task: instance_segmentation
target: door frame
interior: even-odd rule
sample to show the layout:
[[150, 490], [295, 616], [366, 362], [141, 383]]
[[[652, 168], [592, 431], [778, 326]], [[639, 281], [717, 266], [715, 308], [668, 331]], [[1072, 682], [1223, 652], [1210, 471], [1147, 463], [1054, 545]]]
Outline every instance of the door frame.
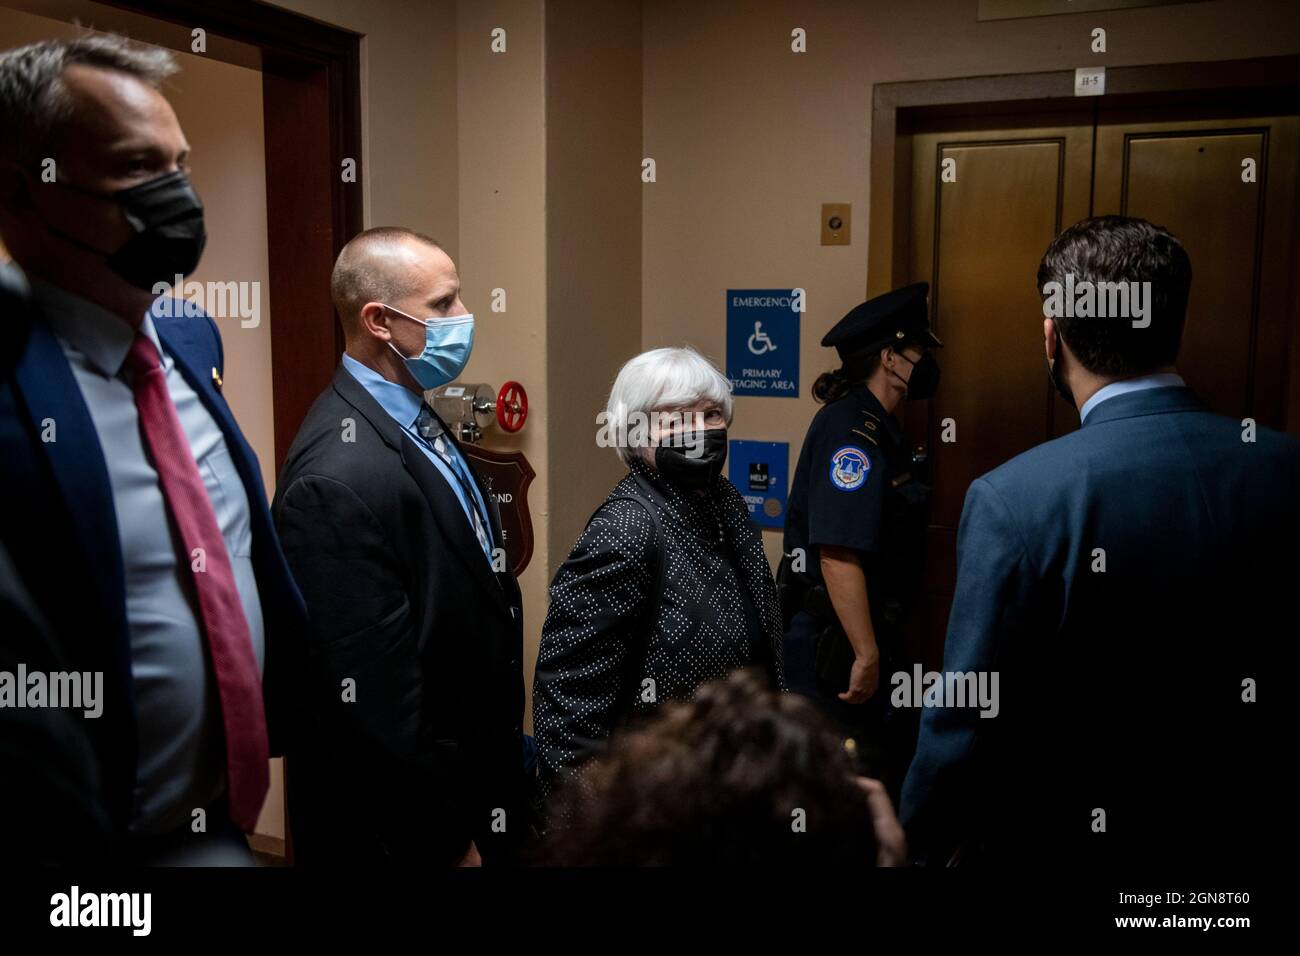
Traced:
[[[1257, 114], [1296, 114], [1300, 96], [1300, 54], [1274, 57], [1106, 68], [1106, 94], [1093, 97], [1074, 97], [1074, 70], [875, 84], [873, 91], [869, 177], [867, 294], [868, 298], [909, 282], [911, 186], [911, 132], [922, 120], [1015, 112], [1092, 112], [1094, 119], [1101, 109], [1140, 108], [1196, 104], [1210, 111], [1216, 107], [1247, 108]], [[1287, 367], [1286, 423], [1288, 431], [1300, 434], [1300, 280], [1292, 279], [1288, 327], [1292, 330]], [[1288, 255], [1294, 261], [1300, 239], [1293, 228]]]

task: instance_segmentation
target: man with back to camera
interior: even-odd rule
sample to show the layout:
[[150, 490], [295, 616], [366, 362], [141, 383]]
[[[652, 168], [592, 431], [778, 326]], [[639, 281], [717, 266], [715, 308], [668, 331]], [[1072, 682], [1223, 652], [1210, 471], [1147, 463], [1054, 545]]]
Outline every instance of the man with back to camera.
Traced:
[[[1080, 430], [1025, 452], [972, 483], [966, 497], [958, 538], [958, 576], [945, 647], [944, 674], [991, 671], [1000, 674], [998, 714], [984, 719], [975, 706], [926, 709], [917, 751], [904, 787], [901, 814], [912, 849], [925, 862], [1088, 864], [1182, 861], [1245, 862], [1266, 853], [1276, 763], [1254, 687], [1268, 676], [1282, 630], [1285, 595], [1296, 579], [1295, 543], [1300, 526], [1300, 440], [1211, 413], [1187, 387], [1175, 369], [1192, 278], [1189, 257], [1172, 234], [1141, 219], [1106, 215], [1076, 223], [1051, 242], [1038, 270], [1038, 285], [1045, 299], [1044, 340], [1051, 382], [1082, 416]], [[1055, 308], [1061, 288], [1129, 282], [1130, 302], [1147, 301], [1145, 315], [1092, 319]]]
[[286, 458], [273, 511], [313, 623], [310, 662], [312, 728], [302, 757], [291, 762], [289, 791], [296, 857], [302, 863], [381, 862], [494, 863], [511, 861], [524, 832], [522, 617], [519, 587], [504, 562], [500, 521], [490, 496], [423, 394], [458, 377], [470, 357], [475, 322], [461, 301], [459, 276], [450, 257], [429, 237], [401, 228], [374, 228], [357, 235], [342, 249], [334, 269], [330, 290], [345, 333], [346, 349], [333, 381], [311, 408]]

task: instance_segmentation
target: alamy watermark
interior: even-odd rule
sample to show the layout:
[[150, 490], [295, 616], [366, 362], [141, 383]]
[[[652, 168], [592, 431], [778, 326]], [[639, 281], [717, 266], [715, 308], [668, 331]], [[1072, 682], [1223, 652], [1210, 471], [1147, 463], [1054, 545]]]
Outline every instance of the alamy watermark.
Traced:
[[46, 672], [37, 670], [29, 671], [24, 663], [18, 663], [16, 672], [0, 671], [0, 708], [52, 708], [81, 709], [86, 718], [93, 719], [100, 717], [103, 709], [103, 672]]
[[[261, 320], [261, 281], [196, 282], [184, 282], [184, 276], [177, 274], [173, 283], [161, 282], [155, 283], [151, 290], [153, 294], [161, 297], [153, 307], [157, 314], [164, 317], [184, 317], [192, 314], [195, 307], [214, 318], [239, 319], [242, 328], [257, 328]], [[183, 298], [166, 295], [173, 286]]]
[[914, 665], [911, 672], [897, 671], [891, 675], [890, 682], [894, 689], [889, 700], [895, 708], [979, 708], [981, 718], [995, 718], [1000, 710], [998, 691], [999, 671], [933, 672], [924, 672], [920, 663]]
[[1093, 282], [1086, 279], [1076, 281], [1074, 273], [1066, 273], [1064, 283], [1050, 281], [1043, 286], [1043, 314], [1049, 318], [1129, 318], [1133, 328], [1145, 328], [1150, 325], [1152, 294], [1150, 281]]
[[151, 931], [152, 894], [148, 892], [97, 893], [93, 892], [82, 892], [80, 886], [73, 884], [67, 893], [54, 893], [50, 899], [51, 910], [49, 920], [51, 926], [57, 928], [129, 928], [134, 936], [149, 936]]

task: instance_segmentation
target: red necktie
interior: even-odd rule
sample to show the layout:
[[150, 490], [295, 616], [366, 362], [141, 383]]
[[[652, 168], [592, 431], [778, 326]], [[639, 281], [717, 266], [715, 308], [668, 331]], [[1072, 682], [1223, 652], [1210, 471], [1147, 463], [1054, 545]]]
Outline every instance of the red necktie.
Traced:
[[268, 744], [261, 684], [251, 637], [224, 542], [205, 486], [169, 394], [157, 349], [149, 338], [137, 332], [123, 368], [132, 374], [132, 386], [142, 431], [153, 460], [168, 507], [184, 545], [183, 565], [193, 569], [195, 549], [202, 549], [206, 570], [192, 572], [201, 623], [218, 690], [225, 733], [230, 816], [244, 832], [252, 832], [268, 788]]

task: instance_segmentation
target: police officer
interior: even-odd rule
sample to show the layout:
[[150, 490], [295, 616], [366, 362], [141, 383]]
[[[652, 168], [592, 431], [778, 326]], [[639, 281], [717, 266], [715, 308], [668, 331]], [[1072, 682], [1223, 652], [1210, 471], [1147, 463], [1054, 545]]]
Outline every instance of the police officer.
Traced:
[[888, 675], [898, 662], [905, 613], [920, 593], [930, 489], [924, 482], [924, 447], [910, 448], [895, 413], [900, 401], [931, 398], [939, 381], [939, 367], [929, 348], [942, 345], [929, 328], [925, 282], [889, 292], [856, 306], [821, 340], [822, 347], [836, 347], [842, 366], [817, 378], [812, 396], [824, 406], [815, 416], [806, 435], [793, 480], [784, 532], [784, 557], [777, 577], [785, 621], [785, 664], [789, 687], [814, 699], [838, 725], [866, 772], [883, 780], [895, 796], [911, 752], [902, 718], [890, 720]]

